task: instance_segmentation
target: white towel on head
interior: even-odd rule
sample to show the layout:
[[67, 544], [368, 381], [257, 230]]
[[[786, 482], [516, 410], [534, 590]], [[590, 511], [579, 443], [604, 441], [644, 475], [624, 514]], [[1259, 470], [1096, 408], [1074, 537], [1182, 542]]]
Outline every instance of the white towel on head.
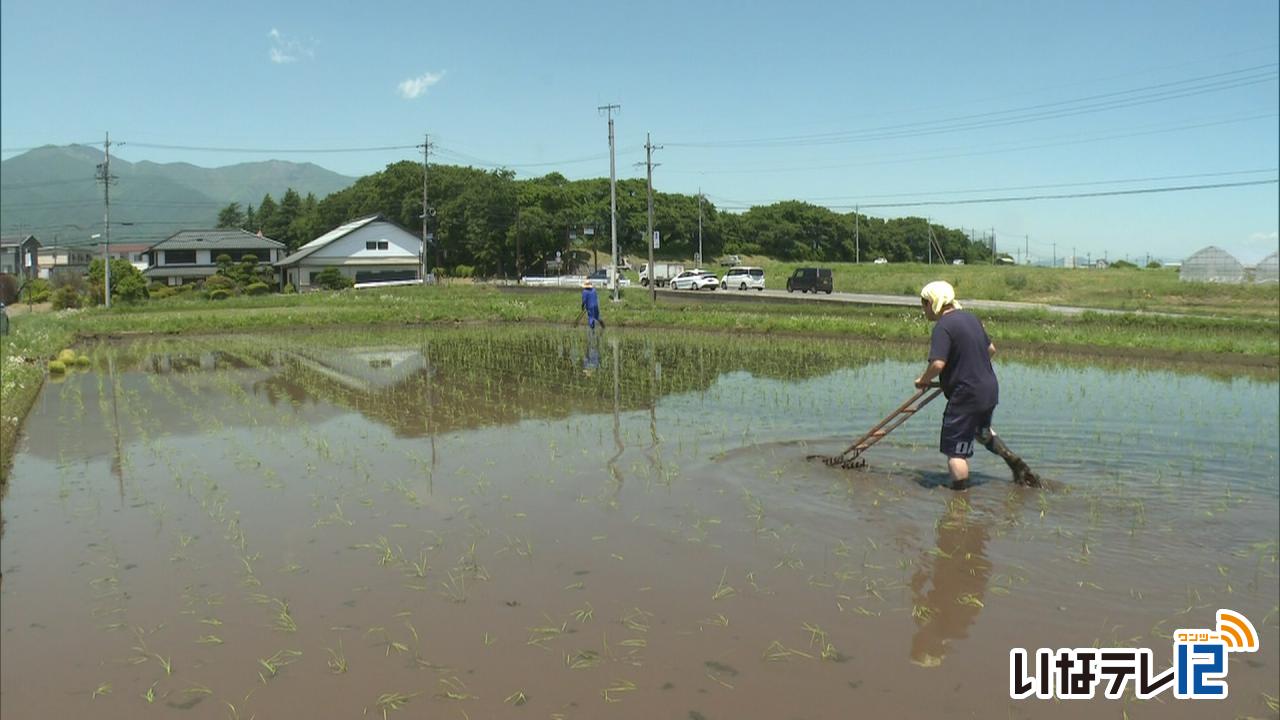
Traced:
[[941, 314], [943, 308], [949, 304], [956, 309], [961, 309], [961, 305], [955, 300], [955, 291], [952, 285], [945, 281], [933, 281], [924, 286], [921, 292], [921, 297], [929, 301], [934, 314]]

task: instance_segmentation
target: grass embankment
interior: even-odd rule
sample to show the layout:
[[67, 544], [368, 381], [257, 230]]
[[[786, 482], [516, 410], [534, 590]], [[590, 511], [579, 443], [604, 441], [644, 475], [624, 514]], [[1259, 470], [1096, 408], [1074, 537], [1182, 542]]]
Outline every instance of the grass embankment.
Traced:
[[[324, 326], [468, 322], [571, 324], [579, 310], [576, 290], [512, 293], [497, 288], [459, 284], [445, 287], [407, 288], [233, 298], [217, 302], [185, 296], [130, 307], [25, 315], [13, 318], [11, 334], [0, 345], [0, 475], [7, 476], [7, 465], [19, 427], [45, 377], [47, 360], [79, 338], [128, 334], [191, 333], [301, 329]], [[998, 346], [1092, 355], [1100, 353], [1119, 357], [1211, 360], [1217, 364], [1273, 368], [1280, 364], [1280, 327], [1274, 319], [1251, 317], [1217, 319], [1091, 314], [1064, 316], [1041, 311], [995, 311], [979, 313]], [[751, 303], [664, 302], [651, 307], [646, 294], [636, 288], [626, 292], [620, 306], [603, 301], [603, 313], [608, 325], [821, 336], [904, 343], [926, 344], [931, 326], [915, 308]]]
[[[784, 262], [754, 257], [744, 258], [744, 264], [763, 267], [766, 272], [766, 288], [785, 290], [787, 279], [798, 266], [832, 268], [834, 289], [843, 292], [915, 296], [928, 281], [943, 279], [954, 285], [960, 298], [1037, 303], [1135, 311], [1149, 311], [1236, 317], [1280, 318], [1280, 286], [1272, 285], [1181, 282], [1176, 269], [1077, 269], [980, 265], [964, 266], [913, 263], [878, 265], [863, 263]], [[710, 267], [706, 269], [721, 274], [726, 268]]]

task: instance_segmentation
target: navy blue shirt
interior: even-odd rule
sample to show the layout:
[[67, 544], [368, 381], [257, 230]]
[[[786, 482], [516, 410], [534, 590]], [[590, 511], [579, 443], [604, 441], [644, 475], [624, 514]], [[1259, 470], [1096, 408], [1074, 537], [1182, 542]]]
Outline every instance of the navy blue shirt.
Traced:
[[971, 413], [984, 412], [992, 409], [998, 404], [998, 383], [988, 351], [990, 340], [980, 321], [973, 315], [962, 310], [954, 310], [941, 316], [935, 324], [931, 337], [929, 361], [943, 360], [946, 364], [940, 376], [940, 382], [949, 407], [956, 411]]

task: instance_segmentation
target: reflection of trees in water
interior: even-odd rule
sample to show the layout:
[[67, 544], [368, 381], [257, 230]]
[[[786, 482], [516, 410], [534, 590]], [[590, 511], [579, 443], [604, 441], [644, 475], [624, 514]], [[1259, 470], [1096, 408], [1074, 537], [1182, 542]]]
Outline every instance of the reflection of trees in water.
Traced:
[[355, 410], [405, 436], [418, 437], [438, 432], [512, 423], [531, 418], [554, 419], [573, 415], [650, 410], [664, 395], [707, 390], [722, 374], [743, 370], [759, 376], [798, 378], [817, 376], [873, 359], [870, 354], [843, 347], [837, 352], [824, 343], [777, 347], [739, 338], [654, 334], [610, 334], [607, 352], [601, 352], [599, 337], [585, 339], [580, 333], [543, 330], [535, 331], [507, 329], [501, 332], [446, 331], [414, 334], [415, 347], [393, 346], [397, 334], [368, 336], [367, 341], [384, 353], [399, 352], [394, 365], [373, 356], [367, 345], [344, 348], [322, 347], [324, 335], [308, 336], [295, 348], [264, 353], [259, 342], [227, 343], [223, 354], [241, 357], [245, 364], [276, 368], [275, 375], [254, 385], [254, 391], [273, 404], [285, 400], [300, 406], [318, 399]]
[[[951, 641], [965, 638], [986, 603], [984, 598], [992, 573], [992, 564], [987, 556], [987, 546], [997, 519], [990, 514], [973, 508], [965, 497], [955, 497], [948, 502], [946, 511], [936, 524], [936, 544], [923, 554], [910, 583], [913, 600], [913, 616], [918, 627], [911, 640], [910, 657], [912, 662], [927, 667], [939, 666], [949, 651]], [[1009, 496], [1014, 499], [1004, 508], [1007, 514], [1017, 512], [1023, 492], [1018, 491]]]

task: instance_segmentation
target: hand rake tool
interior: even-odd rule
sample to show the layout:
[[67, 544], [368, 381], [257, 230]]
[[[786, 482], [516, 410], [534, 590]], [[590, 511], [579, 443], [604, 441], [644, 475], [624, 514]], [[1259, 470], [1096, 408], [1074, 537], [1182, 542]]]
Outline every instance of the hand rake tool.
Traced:
[[942, 393], [941, 388], [935, 383], [927, 387], [919, 389], [905, 402], [839, 454], [830, 456], [816, 454], [808, 456], [808, 459], [820, 459], [827, 465], [850, 469], [865, 467], [866, 461], [860, 457], [866, 450], [874, 445], [930, 402]]

